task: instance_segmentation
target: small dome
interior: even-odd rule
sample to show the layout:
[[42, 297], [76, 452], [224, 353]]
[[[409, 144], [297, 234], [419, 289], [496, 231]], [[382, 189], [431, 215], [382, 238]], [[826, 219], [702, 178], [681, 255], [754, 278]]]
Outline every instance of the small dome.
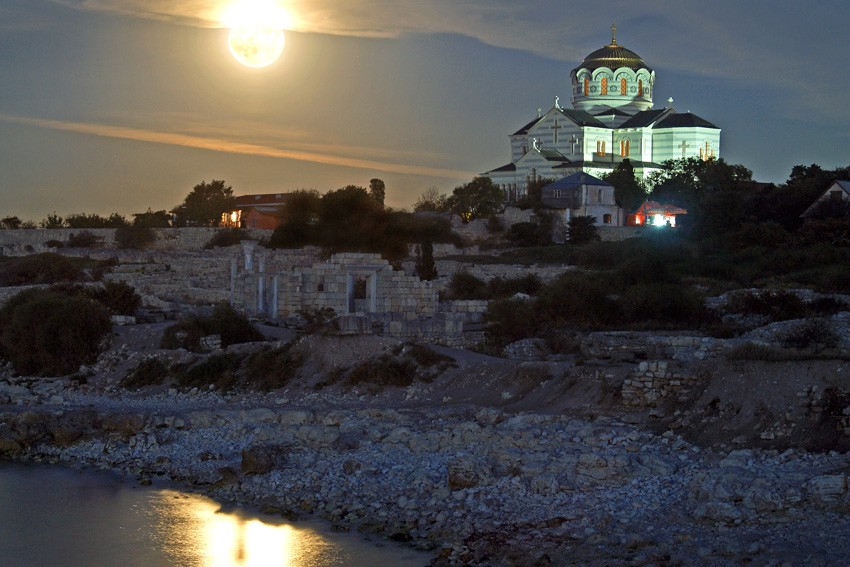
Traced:
[[613, 43], [597, 50], [586, 56], [582, 64], [573, 70], [574, 73], [581, 69], [587, 69], [592, 71], [605, 66], [613, 71], [620, 68], [628, 68], [636, 71], [640, 69], [645, 69], [651, 72], [652, 71], [636, 53], [622, 46], [617, 45], [615, 41]]

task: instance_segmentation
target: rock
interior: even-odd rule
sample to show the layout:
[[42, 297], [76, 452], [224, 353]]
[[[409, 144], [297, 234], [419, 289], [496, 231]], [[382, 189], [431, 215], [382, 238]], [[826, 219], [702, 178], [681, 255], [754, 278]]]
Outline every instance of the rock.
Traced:
[[668, 476], [677, 472], [678, 468], [678, 464], [674, 459], [650, 453], [647, 453], [639, 455], [636, 459], [640, 469], [649, 475]]
[[345, 474], [349, 475], [354, 474], [362, 469], [362, 463], [354, 459], [349, 459], [343, 463], [342, 469]]
[[474, 459], [470, 457], [456, 457], [447, 462], [448, 484], [451, 491], [455, 491], [478, 486], [481, 479], [480, 468], [479, 463]]
[[242, 472], [247, 475], [256, 475], [265, 474], [269, 472], [282, 461], [283, 453], [281, 447], [276, 445], [260, 445], [246, 448], [242, 450], [241, 456], [242, 458], [240, 467]]
[[818, 506], [830, 508], [834, 507], [840, 503], [848, 488], [848, 481], [846, 476], [842, 475], [823, 475], [812, 478], [805, 484], [804, 488], [809, 499]]
[[697, 519], [707, 520], [728, 525], [733, 523], [740, 522], [743, 516], [741, 512], [732, 504], [725, 502], [712, 501], [701, 504], [694, 511], [693, 516]]

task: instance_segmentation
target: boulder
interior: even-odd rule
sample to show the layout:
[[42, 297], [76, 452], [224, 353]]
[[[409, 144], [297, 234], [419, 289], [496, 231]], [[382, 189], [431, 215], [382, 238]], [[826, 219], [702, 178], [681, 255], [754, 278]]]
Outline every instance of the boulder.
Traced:
[[453, 491], [476, 487], [480, 484], [483, 479], [489, 476], [489, 472], [480, 465], [474, 458], [468, 457], [456, 457], [447, 462], [448, 483], [449, 489]]
[[247, 475], [256, 475], [265, 474], [269, 472], [284, 461], [284, 456], [283, 447], [276, 445], [261, 445], [244, 448], [241, 454], [241, 472]]

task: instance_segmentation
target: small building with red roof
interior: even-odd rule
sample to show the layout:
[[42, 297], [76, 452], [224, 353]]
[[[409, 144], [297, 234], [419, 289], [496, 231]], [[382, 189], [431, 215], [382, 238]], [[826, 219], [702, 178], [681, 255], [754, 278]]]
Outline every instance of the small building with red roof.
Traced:
[[627, 215], [626, 220], [626, 226], [665, 226], [676, 227], [676, 215], [687, 214], [687, 210], [670, 205], [663, 205], [654, 201], [645, 201], [633, 212]]
[[222, 226], [231, 227], [268, 229], [274, 231], [283, 221], [289, 193], [279, 193], [275, 194], [259, 194], [235, 196], [236, 205], [234, 210], [223, 215]]

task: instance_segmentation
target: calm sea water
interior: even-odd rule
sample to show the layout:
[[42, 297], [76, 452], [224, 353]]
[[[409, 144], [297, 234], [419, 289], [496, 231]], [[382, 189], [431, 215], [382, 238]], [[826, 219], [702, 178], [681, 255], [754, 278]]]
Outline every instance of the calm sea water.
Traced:
[[26, 466], [0, 462], [0, 566], [9, 567], [171, 567], [340, 567], [423, 566], [430, 560], [426, 555], [390, 545], [380, 547], [353, 534], [338, 534], [317, 523], [287, 523], [236, 508], [225, 508], [206, 497], [173, 489], [153, 486], [143, 487], [129, 481], [123, 482], [110, 475], [44, 466]]

